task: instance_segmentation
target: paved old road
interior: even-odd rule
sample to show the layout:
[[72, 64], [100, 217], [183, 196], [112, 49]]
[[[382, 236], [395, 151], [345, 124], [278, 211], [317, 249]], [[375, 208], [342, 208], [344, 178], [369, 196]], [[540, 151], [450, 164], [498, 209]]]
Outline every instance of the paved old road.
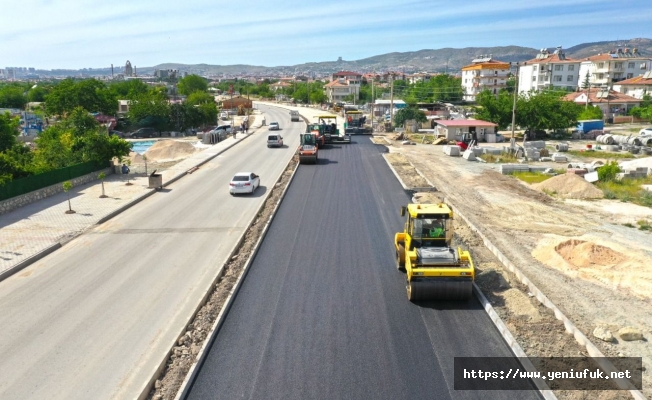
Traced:
[[464, 398], [487, 399], [538, 398], [538, 392], [454, 392], [453, 387], [453, 356], [512, 356], [510, 351], [477, 300], [466, 303], [444, 302], [416, 305], [407, 301], [403, 276], [394, 267], [393, 233], [403, 227], [398, 208], [410, 201], [380, 155], [382, 147], [371, 144], [367, 137], [356, 136], [351, 145], [338, 145], [320, 152], [320, 165], [301, 165], [274, 221], [188, 396], [191, 400], [222, 399], [454, 399]]
[[[270, 108], [266, 119], [281, 121], [286, 144], [284, 149], [266, 149], [266, 130], [262, 130], [203, 166], [196, 172], [174, 183], [106, 223], [75, 239], [58, 251], [0, 283], [0, 398], [4, 400], [47, 399], [133, 399], [137, 397], [185, 324], [232, 248], [262, 202], [265, 192], [279, 177], [298, 145], [298, 133], [303, 124], [290, 125], [288, 111]], [[261, 186], [253, 197], [240, 196], [233, 198], [228, 194], [228, 182], [236, 171], [252, 170], [262, 176]]]

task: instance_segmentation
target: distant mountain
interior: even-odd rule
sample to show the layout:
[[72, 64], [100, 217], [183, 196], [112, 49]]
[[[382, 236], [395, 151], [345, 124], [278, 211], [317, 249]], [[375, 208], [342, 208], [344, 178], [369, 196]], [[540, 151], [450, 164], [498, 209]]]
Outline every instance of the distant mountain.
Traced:
[[[482, 55], [491, 55], [494, 59], [507, 62], [522, 62], [533, 58], [539, 53], [540, 49], [515, 46], [502, 46], [500, 47], [480, 47], [429, 49], [410, 52], [395, 52], [352, 61], [341, 60], [321, 62], [313, 62], [289, 66], [270, 67], [246, 65], [213, 65], [205, 64], [191, 65], [171, 63], [163, 64], [148, 68], [140, 68], [139, 72], [147, 73], [152, 72], [156, 69], [173, 69], [206, 75], [262, 75], [275, 76], [300, 74], [310, 76], [319, 76], [328, 75], [341, 70], [348, 70], [360, 72], [376, 72], [393, 71], [409, 73], [422, 72], [445, 72], [454, 73], [460, 71], [463, 66], [470, 64], [472, 60]], [[563, 50], [567, 57], [579, 59], [598, 54], [613, 51], [619, 48], [637, 48], [641, 55], [652, 56], [652, 39], [644, 38], [578, 44]]]

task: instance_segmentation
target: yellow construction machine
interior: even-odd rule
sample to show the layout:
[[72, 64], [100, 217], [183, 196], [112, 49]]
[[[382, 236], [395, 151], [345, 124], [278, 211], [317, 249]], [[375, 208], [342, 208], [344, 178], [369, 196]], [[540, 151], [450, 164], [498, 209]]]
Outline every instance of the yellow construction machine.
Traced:
[[470, 253], [459, 248], [455, 249], [451, 247], [454, 229], [453, 224], [453, 213], [449, 206], [443, 203], [437, 204], [410, 204], [405, 207], [401, 207], [401, 216], [407, 216], [403, 232], [396, 233], [395, 240], [397, 269], [406, 273], [407, 282], [406, 287], [409, 301], [430, 300], [465, 300], [471, 298], [473, 282], [475, 277], [475, 269]]

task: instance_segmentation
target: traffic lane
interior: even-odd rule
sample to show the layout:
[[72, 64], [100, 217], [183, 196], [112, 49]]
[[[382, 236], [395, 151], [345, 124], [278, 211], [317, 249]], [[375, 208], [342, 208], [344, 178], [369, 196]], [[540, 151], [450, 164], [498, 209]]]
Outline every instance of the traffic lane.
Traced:
[[[355, 139], [362, 144], [334, 146], [319, 153], [328, 160], [317, 166], [301, 166], [219, 334], [216, 339], [193, 387], [189, 399], [221, 398], [429, 398], [486, 397], [486, 394], [453, 392], [451, 374], [446, 373], [453, 360], [436, 347], [447, 348], [456, 355], [511, 355], [478, 303], [454, 304], [451, 310], [425, 310], [408, 302], [405, 295], [404, 278], [394, 267], [393, 232], [403, 224], [398, 214], [399, 206], [409, 201], [373, 145], [364, 145], [365, 138]], [[446, 327], [429, 326], [423, 314], [444, 318], [447, 311], [455, 314]], [[510, 393], [491, 393], [490, 398], [510, 398]], [[445, 336], [446, 329], [459, 333]], [[384, 190], [377, 194], [372, 188]]]
[[[0, 364], [0, 373], [3, 377], [0, 394], [4, 398], [100, 398], [114, 396], [134, 397], [148, 378], [152, 366], [161, 361], [168, 345], [186, 322], [213, 277], [260, 204], [261, 198], [232, 198], [228, 194], [229, 168], [240, 170], [258, 163], [269, 181], [273, 173], [281, 174], [286, 163], [276, 157], [292, 157], [279, 151], [267, 157], [256, 157], [267, 146], [264, 134], [248, 138], [249, 146], [237, 145], [228, 152], [228, 168], [201, 168], [212, 172], [190, 175], [78, 239], [16, 277], [2, 282], [0, 289], [3, 306], [0, 310], [0, 323], [7, 338], [0, 345], [4, 357]], [[208, 162], [220, 164], [221, 159]]]

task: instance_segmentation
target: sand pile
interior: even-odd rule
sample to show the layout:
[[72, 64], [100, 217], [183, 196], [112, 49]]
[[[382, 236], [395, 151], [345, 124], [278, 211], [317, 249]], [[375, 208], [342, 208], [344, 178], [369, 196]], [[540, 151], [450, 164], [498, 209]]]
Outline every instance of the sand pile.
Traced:
[[143, 155], [146, 155], [149, 162], [155, 162], [165, 160], [173, 160], [185, 158], [200, 150], [191, 143], [186, 141], [166, 140], [160, 140], [153, 144]]
[[584, 268], [595, 265], [604, 266], [615, 265], [628, 259], [623, 254], [606, 247], [590, 242], [578, 240], [567, 240], [555, 246], [555, 251], [564, 258], [566, 262], [575, 267]]
[[[124, 164], [125, 163], [129, 162], [128, 165], [132, 165], [137, 164], [144, 163], [144, 161], [141, 155], [136, 152], [132, 151], [131, 151], [128, 156], [126, 156], [123, 160]], [[114, 165], [119, 165], [123, 164], [116, 158], [113, 158], [113, 161]]]
[[604, 197], [604, 193], [592, 184], [586, 181], [584, 178], [574, 174], [562, 174], [546, 180], [540, 183], [531, 185], [536, 189], [547, 192], [552, 192], [562, 198], [581, 199], [595, 199]]

